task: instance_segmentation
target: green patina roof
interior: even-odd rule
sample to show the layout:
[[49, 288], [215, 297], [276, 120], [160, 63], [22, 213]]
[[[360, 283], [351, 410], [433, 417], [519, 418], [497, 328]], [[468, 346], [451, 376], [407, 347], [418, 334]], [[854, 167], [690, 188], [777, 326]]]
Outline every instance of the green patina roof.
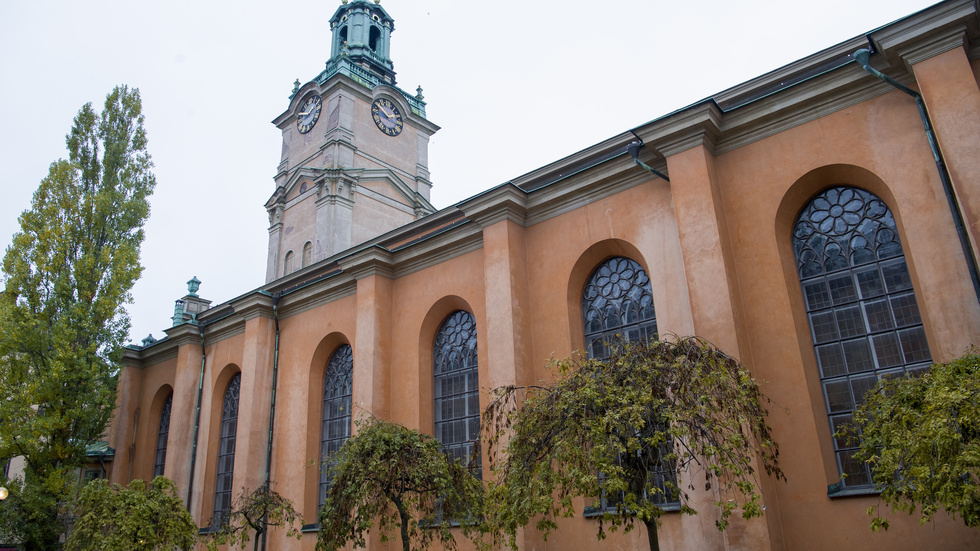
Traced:
[[88, 446], [86, 450], [86, 455], [89, 457], [100, 457], [104, 459], [114, 457], [115, 452], [114, 448], [110, 447], [106, 441], [98, 441]]

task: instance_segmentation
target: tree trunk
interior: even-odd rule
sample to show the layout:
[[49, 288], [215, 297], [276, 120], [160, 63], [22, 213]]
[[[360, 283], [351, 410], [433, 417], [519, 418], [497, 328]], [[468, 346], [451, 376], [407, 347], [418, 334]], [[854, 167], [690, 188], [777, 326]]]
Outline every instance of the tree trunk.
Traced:
[[402, 551], [410, 551], [410, 543], [408, 530], [409, 518], [408, 514], [400, 500], [393, 500], [394, 503], [399, 514], [400, 522], [400, 532], [402, 543]]
[[649, 546], [650, 551], [660, 551], [658, 536], [657, 525], [657, 519], [652, 517], [651, 519], [643, 521], [647, 529]]

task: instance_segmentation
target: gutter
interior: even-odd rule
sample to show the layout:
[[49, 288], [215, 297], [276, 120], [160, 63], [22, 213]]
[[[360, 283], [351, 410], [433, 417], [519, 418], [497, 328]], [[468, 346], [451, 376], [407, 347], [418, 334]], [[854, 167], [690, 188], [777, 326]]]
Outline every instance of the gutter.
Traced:
[[978, 302], [980, 304], [980, 274], [978, 276], [977, 259], [969, 241], [962, 213], [951, 180], [948, 169], [941, 152], [922, 97], [920, 93], [905, 86], [870, 66], [869, 61], [871, 53], [870, 49], [860, 49], [854, 52], [853, 57], [864, 70], [895, 88], [913, 97], [920, 113], [924, 128], [939, 174], [960, 243]]

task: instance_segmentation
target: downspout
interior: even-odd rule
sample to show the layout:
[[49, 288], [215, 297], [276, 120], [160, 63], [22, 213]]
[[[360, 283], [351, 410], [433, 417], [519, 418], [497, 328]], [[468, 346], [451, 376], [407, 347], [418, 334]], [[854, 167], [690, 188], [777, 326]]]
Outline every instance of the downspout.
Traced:
[[192, 495], [199, 434], [202, 396], [203, 394], [203, 380], [205, 368], [206, 354], [204, 332], [204, 324], [198, 324], [202, 348], [201, 355], [201, 365], [195, 418], [194, 435], [193, 440], [190, 473], [187, 497], [187, 510], [191, 510]]
[[[265, 482], [266, 491], [270, 491], [271, 477], [271, 465], [273, 444], [274, 424], [276, 399], [278, 362], [279, 353], [280, 331], [277, 307], [281, 294], [273, 294], [273, 314], [275, 326], [275, 336], [271, 398], [268, 442], [266, 463]], [[265, 551], [266, 547], [266, 541], [268, 529], [266, 528], [262, 534], [262, 549]], [[267, 512], [263, 516], [262, 525], [265, 525], [267, 518]]]
[[869, 65], [870, 49], [860, 49], [854, 52], [853, 57], [862, 67], [865, 71], [914, 98], [920, 114], [928, 141], [935, 161], [964, 255], [966, 260], [977, 299], [980, 303], [980, 276], [978, 276], [977, 260], [966, 233], [964, 221], [951, 181], [948, 170], [938, 146], [937, 140], [929, 119], [921, 94], [903, 85], [877, 70]]
[[635, 164], [663, 179], [669, 183], [669, 178], [664, 174], [660, 172], [639, 160], [638, 155], [639, 150], [645, 145], [637, 136], [637, 141], [632, 142], [627, 149], [628, 152], [633, 159]]

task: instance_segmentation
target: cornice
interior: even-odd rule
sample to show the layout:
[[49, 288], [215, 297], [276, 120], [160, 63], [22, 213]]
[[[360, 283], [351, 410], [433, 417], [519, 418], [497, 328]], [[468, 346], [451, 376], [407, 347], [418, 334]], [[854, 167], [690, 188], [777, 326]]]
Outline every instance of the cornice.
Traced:
[[716, 141], [721, 133], [723, 112], [714, 101], [708, 100], [662, 119], [658, 124], [653, 124], [638, 128], [633, 131], [646, 145], [655, 149], [666, 157], [676, 154], [699, 145], [705, 145], [709, 150], [713, 150]]
[[504, 220], [509, 220], [522, 226], [526, 225], [527, 209], [527, 193], [512, 183], [506, 183], [464, 201], [456, 205], [464, 214], [467, 218], [485, 228]]
[[482, 248], [483, 244], [483, 233], [482, 228], [479, 224], [471, 223], [464, 223], [447, 228], [444, 232], [437, 233], [394, 252], [394, 277], [398, 278], [442, 263], [454, 258]]
[[932, 6], [872, 32], [867, 36], [874, 46], [875, 52], [884, 56], [892, 67], [904, 67], [909, 70], [907, 63], [902, 58], [902, 52], [906, 50], [919, 50], [921, 54], [929, 50], [927, 44], [948, 42], [951, 35], [963, 30], [966, 34], [967, 43], [975, 43], [980, 33], [980, 23], [977, 18], [977, 9], [973, 0], [952, 0]]
[[349, 255], [337, 260], [343, 272], [347, 273], [355, 279], [360, 279], [373, 275], [378, 275], [388, 278], [394, 278], [394, 260], [391, 252], [377, 245], [372, 245], [356, 251]]
[[325, 304], [356, 294], [356, 279], [348, 273], [339, 273], [335, 276], [304, 286], [283, 295], [278, 305], [279, 318], [284, 318], [302, 313]]
[[966, 46], [967, 37], [965, 25], [960, 25], [939, 36], [932, 36], [901, 47], [897, 51], [908, 72], [912, 73], [915, 64], [954, 49]]
[[229, 302], [234, 311], [234, 315], [226, 317], [221, 320], [215, 320], [214, 325], [221, 324], [227, 322], [233, 323], [236, 318], [242, 321], [247, 321], [259, 317], [273, 319], [273, 313], [272, 308], [273, 300], [271, 295], [265, 292], [256, 291], [241, 296]]
[[[531, 226], [582, 207], [631, 188], [659, 178], [634, 163], [629, 155], [624, 154], [566, 179], [534, 191], [527, 197], [527, 212], [526, 225]], [[666, 166], [662, 161], [652, 166], [661, 172], [666, 172]]]

